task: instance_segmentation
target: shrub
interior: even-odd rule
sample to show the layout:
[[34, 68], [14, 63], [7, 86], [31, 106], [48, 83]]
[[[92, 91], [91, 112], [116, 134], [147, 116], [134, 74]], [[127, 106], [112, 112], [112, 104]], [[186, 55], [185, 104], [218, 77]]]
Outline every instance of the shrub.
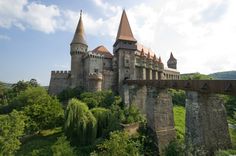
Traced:
[[144, 117], [139, 110], [135, 105], [132, 105], [124, 109], [124, 116], [122, 117], [123, 119], [122, 118], [122, 123], [128, 124], [138, 122], [144, 122], [145, 118]]
[[176, 140], [173, 140], [173, 142], [172, 140], [166, 148], [165, 151], [165, 156], [183, 156], [184, 154], [184, 147], [183, 143], [180, 142]]
[[67, 140], [65, 136], [61, 136], [61, 138], [60, 136], [51, 148], [53, 153], [53, 156], [75, 156], [75, 154], [74, 149], [70, 146], [70, 142], [68, 141]]
[[110, 132], [110, 138], [104, 141], [102, 144], [98, 145], [98, 150], [92, 153], [92, 155], [113, 156], [120, 156], [133, 155], [131, 156], [139, 155], [139, 149], [140, 143], [137, 141], [132, 140], [131, 136], [128, 135], [128, 133], [121, 131]]

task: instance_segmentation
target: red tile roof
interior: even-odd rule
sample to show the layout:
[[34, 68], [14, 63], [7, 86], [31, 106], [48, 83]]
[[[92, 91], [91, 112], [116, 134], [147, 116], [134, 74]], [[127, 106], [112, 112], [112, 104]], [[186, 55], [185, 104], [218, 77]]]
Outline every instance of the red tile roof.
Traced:
[[108, 50], [107, 48], [102, 45], [99, 46], [92, 50], [93, 53], [96, 53], [102, 55], [106, 58], [112, 58], [113, 56]]
[[121, 40], [134, 41], [136, 42], [137, 41], [134, 37], [129, 23], [125, 10], [123, 10], [122, 16], [121, 18], [119, 27], [117, 35], [116, 40]]

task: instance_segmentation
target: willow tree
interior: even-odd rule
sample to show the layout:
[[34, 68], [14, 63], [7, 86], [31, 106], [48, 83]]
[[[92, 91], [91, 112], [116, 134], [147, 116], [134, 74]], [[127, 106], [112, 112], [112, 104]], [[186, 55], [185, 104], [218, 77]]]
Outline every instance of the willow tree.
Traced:
[[112, 129], [111, 125], [116, 123], [112, 123], [113, 116], [112, 115], [110, 110], [105, 108], [97, 107], [98, 108], [93, 108], [91, 111], [95, 117], [97, 121], [97, 137], [100, 137], [104, 135], [108, 134], [108, 132]]
[[78, 145], [87, 145], [93, 143], [96, 137], [96, 133], [97, 131], [96, 126], [97, 122], [96, 119], [88, 108], [88, 106], [84, 103], [76, 99], [71, 99], [66, 109], [65, 118], [65, 132], [66, 136], [70, 139], [73, 144]]

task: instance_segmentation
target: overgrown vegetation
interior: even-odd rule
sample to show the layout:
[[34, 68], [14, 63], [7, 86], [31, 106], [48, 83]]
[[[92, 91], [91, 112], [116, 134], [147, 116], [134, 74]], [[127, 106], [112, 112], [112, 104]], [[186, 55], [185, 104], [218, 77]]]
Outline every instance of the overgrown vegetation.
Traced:
[[[22, 156], [43, 155], [53, 155], [58, 156], [66, 155], [70, 156], [79, 155], [85, 156], [92, 155], [157, 155], [157, 148], [155, 142], [153, 133], [147, 128], [145, 119], [137, 107], [133, 104], [129, 107], [124, 106], [120, 97], [115, 95], [112, 91], [88, 92], [84, 92], [82, 88], [67, 89], [56, 97], [49, 95], [45, 89], [38, 84], [36, 80], [33, 79], [29, 81], [20, 81], [10, 87], [6, 87], [0, 83], [0, 155], [18, 155]], [[174, 114], [175, 126], [177, 134], [176, 140], [170, 143], [166, 150], [165, 155], [183, 155], [184, 151], [185, 119], [185, 110], [184, 106], [185, 100], [185, 92], [180, 90], [170, 90], [174, 106]], [[230, 124], [235, 125], [236, 121], [235, 117], [236, 97], [222, 96], [226, 102], [226, 107]], [[130, 125], [137, 122], [141, 124], [138, 132], [132, 135], [122, 130], [120, 123]], [[230, 133], [233, 144], [233, 148], [236, 148], [236, 129], [230, 127]], [[226, 151], [219, 151], [217, 155], [235, 154], [235, 150], [228, 150]], [[206, 79], [201, 75], [197, 75], [190, 78], [193, 79]]]

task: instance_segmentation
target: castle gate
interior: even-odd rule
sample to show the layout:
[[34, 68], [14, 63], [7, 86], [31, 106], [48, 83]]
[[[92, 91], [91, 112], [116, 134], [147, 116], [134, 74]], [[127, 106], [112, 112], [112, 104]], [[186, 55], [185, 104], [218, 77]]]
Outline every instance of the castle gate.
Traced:
[[218, 94], [232, 95], [236, 95], [236, 80], [125, 80], [123, 87], [124, 91], [123, 98], [126, 105], [129, 105], [133, 103], [137, 105], [144, 114], [146, 114], [148, 127], [154, 132], [160, 154], [162, 154], [163, 150], [176, 135], [175, 133], [174, 122], [172, 99], [168, 92], [168, 88], [186, 90], [186, 101], [185, 106], [186, 110], [185, 141], [187, 151], [187, 155], [213, 155], [216, 150], [221, 149], [226, 149], [231, 147], [231, 142], [228, 127], [226, 111], [224, 106], [224, 102]]

